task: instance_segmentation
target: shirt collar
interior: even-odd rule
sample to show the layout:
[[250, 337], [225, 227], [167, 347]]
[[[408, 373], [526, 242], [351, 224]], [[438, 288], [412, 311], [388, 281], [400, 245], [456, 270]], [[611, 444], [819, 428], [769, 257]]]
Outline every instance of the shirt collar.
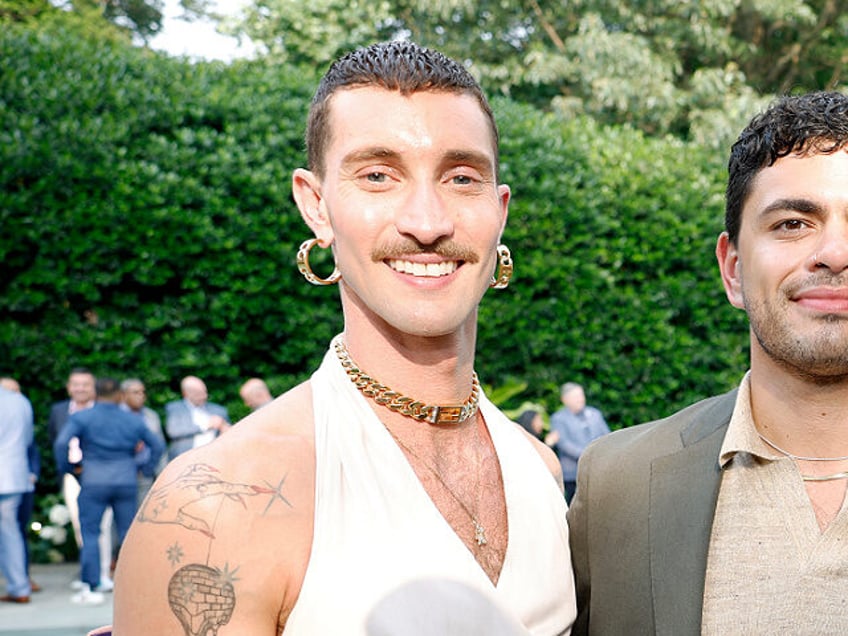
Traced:
[[69, 400], [69, 406], [68, 410], [69, 414], [72, 414], [90, 408], [95, 404], [94, 399], [81, 405], [77, 403], [72, 400]]
[[189, 410], [202, 411], [206, 411], [206, 404], [199, 406], [194, 405], [193, 403], [188, 400], [189, 399], [184, 398], [184, 402], [189, 409]]
[[723, 469], [737, 453], [743, 452], [768, 461], [783, 459], [784, 457], [763, 442], [758, 433], [755, 426], [751, 409], [750, 389], [750, 371], [748, 371], [743, 378], [739, 388], [734, 408], [726, 434], [720, 450], [719, 463]]

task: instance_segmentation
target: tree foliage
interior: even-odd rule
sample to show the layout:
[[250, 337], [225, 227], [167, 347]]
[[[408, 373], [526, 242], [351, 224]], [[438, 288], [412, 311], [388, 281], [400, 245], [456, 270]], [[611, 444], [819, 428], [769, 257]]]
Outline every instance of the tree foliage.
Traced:
[[[89, 32], [98, 32], [101, 36], [112, 37], [121, 36], [126, 39], [135, 37], [144, 43], [162, 30], [164, 0], [0, 0], [0, 22], [27, 22], [44, 26], [51, 23], [58, 23]], [[209, 0], [180, 0], [184, 18], [190, 20], [205, 15], [214, 16], [209, 8]]]
[[838, 87], [848, 54], [848, 0], [706, 0], [694, 3], [675, 0], [514, 0], [384, 0], [377, 2], [322, 0], [305, 4], [296, 0], [256, 0], [237, 30], [264, 44], [270, 54], [279, 59], [323, 67], [341, 53], [376, 40], [409, 37], [469, 63], [487, 89], [570, 116], [587, 114], [604, 123], [629, 123], [651, 134], [671, 133], [718, 147], [734, 136], [749, 114], [773, 94], [796, 90]]

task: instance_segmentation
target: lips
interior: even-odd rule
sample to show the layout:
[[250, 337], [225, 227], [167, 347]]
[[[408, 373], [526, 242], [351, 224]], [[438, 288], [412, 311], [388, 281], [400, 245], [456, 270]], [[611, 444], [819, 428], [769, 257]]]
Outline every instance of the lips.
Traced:
[[402, 273], [420, 277], [430, 277], [435, 278], [449, 275], [455, 272], [459, 266], [458, 261], [445, 261], [424, 263], [397, 259], [387, 259], [386, 262], [389, 267], [395, 271]]
[[818, 311], [829, 313], [848, 313], [848, 288], [841, 287], [837, 288], [833, 287], [817, 287], [802, 291], [794, 296], [794, 300], [802, 306]]

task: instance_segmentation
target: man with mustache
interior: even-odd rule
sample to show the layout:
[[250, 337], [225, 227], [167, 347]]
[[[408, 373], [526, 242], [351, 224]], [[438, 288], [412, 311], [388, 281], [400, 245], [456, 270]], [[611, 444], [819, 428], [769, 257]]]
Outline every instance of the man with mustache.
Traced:
[[[355, 51], [334, 63], [322, 80], [311, 104], [306, 133], [309, 168], [293, 172], [294, 201], [315, 237], [301, 244], [297, 267], [311, 283], [339, 283], [345, 328], [330, 344], [320, 368], [305, 382], [253, 413], [221, 439], [174, 459], [154, 486], [123, 547], [116, 580], [115, 628], [122, 636], [155, 633], [228, 634], [567, 634], [575, 612], [560, 464], [550, 449], [504, 417], [484, 395], [474, 369], [478, 305], [488, 287], [505, 287], [513, 270], [509, 252], [501, 243], [511, 189], [499, 182], [497, 127], [479, 85], [461, 64], [409, 42], [390, 42]], [[308, 256], [315, 247], [332, 249], [336, 269], [324, 279], [313, 270]]]
[[726, 295], [733, 306], [745, 310], [750, 322], [750, 368], [735, 391], [702, 401], [666, 419], [614, 433], [591, 445], [579, 462], [577, 495], [568, 514], [579, 611], [575, 634], [848, 634], [848, 612], [844, 611], [848, 566], [848, 512], [844, 505], [848, 483], [848, 107], [848, 97], [836, 92], [782, 98], [750, 122], [731, 149], [726, 202], [726, 230], [718, 238], [716, 254]]

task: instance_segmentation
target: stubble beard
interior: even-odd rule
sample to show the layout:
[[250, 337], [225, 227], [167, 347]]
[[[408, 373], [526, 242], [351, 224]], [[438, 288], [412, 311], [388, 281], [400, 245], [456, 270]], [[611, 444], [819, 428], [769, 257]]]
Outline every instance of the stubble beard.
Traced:
[[760, 301], [756, 302], [744, 299], [745, 307], [752, 330], [761, 348], [776, 363], [797, 377], [825, 384], [832, 384], [848, 379], [848, 319], [842, 316], [829, 314], [808, 321], [810, 328], [802, 333], [789, 322], [788, 317], [792, 310], [791, 301], [783, 296], [777, 304]]

